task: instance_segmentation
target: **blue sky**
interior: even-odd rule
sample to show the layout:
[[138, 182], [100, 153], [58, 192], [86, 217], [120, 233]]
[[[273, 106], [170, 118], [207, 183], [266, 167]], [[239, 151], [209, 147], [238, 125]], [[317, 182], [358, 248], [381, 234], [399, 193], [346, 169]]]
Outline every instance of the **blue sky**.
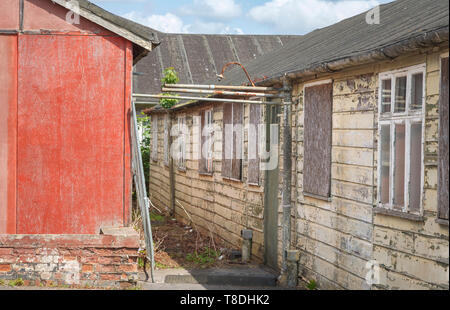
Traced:
[[390, 2], [393, 0], [164, 0], [90, 0], [94, 3], [114, 13], [161, 31], [175, 33], [252, 34], [304, 34], [318, 28], [324, 27], [365, 11], [384, 3]]

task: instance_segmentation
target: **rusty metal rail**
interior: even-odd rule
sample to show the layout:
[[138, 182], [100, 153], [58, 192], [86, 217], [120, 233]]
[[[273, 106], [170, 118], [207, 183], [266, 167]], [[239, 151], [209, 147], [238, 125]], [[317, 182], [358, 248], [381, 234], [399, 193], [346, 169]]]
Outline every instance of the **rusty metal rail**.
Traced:
[[146, 251], [146, 256], [151, 264], [151, 279], [154, 284], [154, 268], [155, 266], [153, 241], [149, 208], [150, 208], [150, 201], [147, 195], [141, 150], [140, 146], [137, 121], [136, 109], [134, 99], [132, 102], [132, 119], [131, 123], [133, 127], [131, 131], [132, 149], [132, 167], [133, 177], [136, 189], [137, 199], [138, 205], [140, 209], [142, 218], [145, 237]]

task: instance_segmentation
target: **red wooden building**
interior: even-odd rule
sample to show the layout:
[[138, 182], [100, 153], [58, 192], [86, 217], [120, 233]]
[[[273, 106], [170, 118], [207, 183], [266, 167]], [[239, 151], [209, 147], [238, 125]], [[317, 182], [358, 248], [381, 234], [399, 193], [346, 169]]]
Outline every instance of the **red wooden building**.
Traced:
[[[14, 0], [1, 0], [0, 9], [0, 233], [17, 234], [97, 234], [103, 226], [126, 226], [130, 219], [130, 165], [129, 116], [133, 61], [152, 48], [153, 42], [125, 23], [126, 21], [104, 11], [86, 1]], [[78, 3], [81, 17], [77, 25], [76, 16], [67, 10], [64, 6], [77, 10], [73, 5]]]
[[[5, 254], [18, 254], [15, 248], [29, 244], [38, 244], [43, 248], [50, 243], [58, 249], [58, 239], [65, 244], [69, 244], [67, 235], [96, 235], [94, 239], [72, 238], [73, 243], [101, 246], [108, 242], [118, 244], [117, 240], [107, 239], [99, 234], [102, 227], [121, 227], [129, 225], [131, 209], [131, 185], [130, 112], [133, 64], [158, 45], [145, 28], [107, 12], [85, 0], [0, 0], [0, 268], [0, 272], [13, 274], [12, 266], [6, 267], [7, 261]], [[75, 261], [81, 264], [79, 255]]]

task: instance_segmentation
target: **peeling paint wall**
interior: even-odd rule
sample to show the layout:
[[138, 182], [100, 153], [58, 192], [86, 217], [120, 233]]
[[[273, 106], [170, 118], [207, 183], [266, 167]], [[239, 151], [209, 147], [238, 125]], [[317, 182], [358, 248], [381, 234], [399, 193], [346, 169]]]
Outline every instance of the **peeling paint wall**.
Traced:
[[[427, 50], [415, 55], [323, 76], [317, 79], [333, 79], [333, 123], [331, 201], [323, 201], [302, 195], [303, 145], [303, 85], [317, 80], [294, 81], [294, 99], [297, 103], [294, 107], [293, 123], [294, 155], [297, 159], [296, 175], [293, 181], [298, 185], [293, 190], [298, 192], [296, 203], [297, 213], [292, 213], [294, 243], [301, 252], [299, 277], [307, 281], [315, 278], [321, 289], [448, 289], [448, 227], [436, 224], [437, 212], [437, 153], [439, 73], [439, 57], [442, 52], [448, 51], [448, 47], [432, 50]], [[427, 65], [426, 91], [425, 158], [424, 192], [423, 207], [424, 223], [389, 215], [375, 214], [372, 208], [377, 206], [378, 111], [378, 73], [423, 63]], [[380, 266], [380, 284], [371, 286], [366, 281], [373, 260]]]

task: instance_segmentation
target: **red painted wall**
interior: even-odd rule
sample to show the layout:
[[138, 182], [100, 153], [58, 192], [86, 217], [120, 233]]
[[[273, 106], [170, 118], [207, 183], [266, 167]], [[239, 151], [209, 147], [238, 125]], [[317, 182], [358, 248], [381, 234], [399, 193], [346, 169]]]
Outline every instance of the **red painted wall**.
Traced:
[[18, 29], [19, 25], [19, 0], [0, 0], [0, 29], [5, 30], [13, 30]]
[[16, 192], [15, 182], [16, 176], [16, 139], [17, 117], [17, 36], [13, 35], [0, 35], [0, 134], [0, 234], [8, 233], [15, 234], [16, 224], [15, 212]]
[[[8, 124], [0, 123], [0, 233], [21, 234], [98, 234], [102, 226], [125, 226], [130, 222], [131, 183], [129, 125], [132, 63], [132, 43], [82, 18], [79, 26], [65, 23], [66, 10], [48, 0], [25, 0], [24, 29], [37, 33], [0, 36], [0, 62], [2, 69], [0, 73], [1, 93], [12, 93], [8, 97], [0, 96], [0, 122], [7, 118]], [[8, 64], [8, 71], [3, 71], [3, 63]], [[7, 172], [1, 172], [4, 167], [8, 168]], [[0, 21], [5, 13], [0, 12]], [[45, 33], [40, 34], [40, 29], [44, 29]]]

